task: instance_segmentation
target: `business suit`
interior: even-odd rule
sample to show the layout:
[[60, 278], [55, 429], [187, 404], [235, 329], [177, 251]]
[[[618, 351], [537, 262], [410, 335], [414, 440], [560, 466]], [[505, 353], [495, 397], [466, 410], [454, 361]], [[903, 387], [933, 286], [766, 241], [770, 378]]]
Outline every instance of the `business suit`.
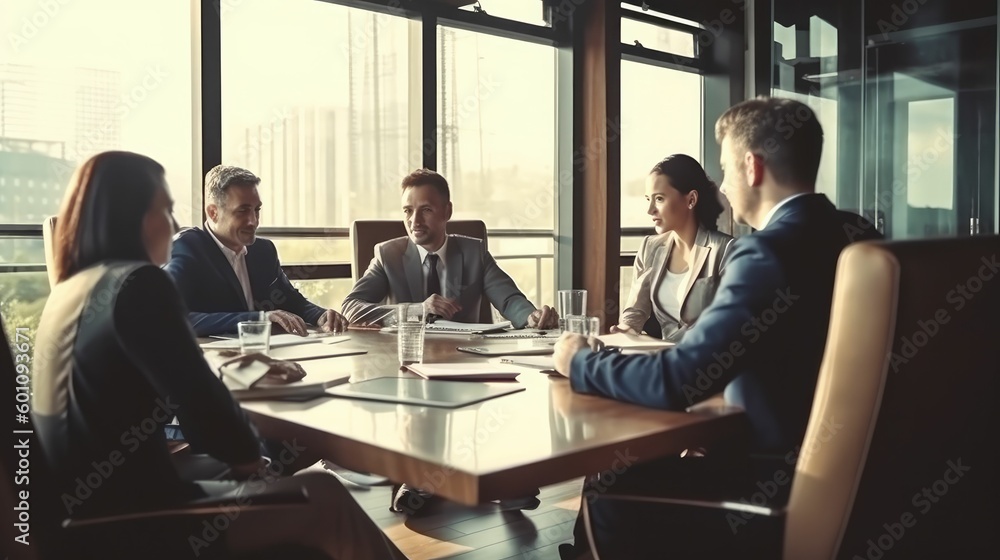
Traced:
[[678, 341], [712, 301], [718, 284], [719, 274], [729, 245], [733, 239], [728, 234], [699, 227], [691, 249], [690, 264], [680, 308], [680, 317], [675, 317], [666, 310], [657, 296], [675, 243], [675, 236], [670, 232], [644, 238], [636, 255], [633, 271], [633, 284], [618, 323], [640, 333], [652, 313], [659, 324], [663, 340]]
[[[364, 513], [345, 488], [327, 474], [311, 473], [295, 477], [277, 478], [287, 464], [284, 454], [274, 456], [280, 467], [253, 473], [245, 483], [234, 480], [184, 481], [167, 448], [163, 425], [177, 415], [192, 446], [228, 465], [246, 465], [260, 460], [261, 448], [256, 433], [243, 410], [207, 364], [184, 314], [184, 305], [169, 275], [149, 262], [105, 261], [83, 270], [57, 285], [45, 305], [37, 335], [33, 366], [33, 419], [52, 474], [51, 495], [58, 496], [70, 516], [79, 517], [151, 510], [188, 503], [203, 498], [232, 498], [232, 504], [281, 503], [281, 523], [274, 523], [274, 511], [245, 507], [226, 521], [226, 540], [204, 539], [205, 517], [164, 515], [147, 522], [129, 522], [127, 532], [108, 539], [82, 539], [85, 550], [72, 549], [73, 556], [127, 558], [232, 557], [252, 549], [281, 550], [295, 557], [307, 551], [322, 550], [335, 558], [403, 558]], [[309, 496], [307, 502], [290, 501], [288, 496]], [[156, 554], [146, 551], [150, 542], [155, 543]]]
[[236, 333], [238, 322], [256, 319], [260, 311], [283, 310], [296, 314], [308, 324], [314, 325], [327, 310], [308, 301], [291, 283], [281, 268], [276, 249], [270, 240], [259, 238], [247, 248], [245, 259], [252, 293], [253, 309], [248, 309], [244, 292], [232, 267], [210, 234], [199, 228], [190, 228], [179, 233], [174, 237], [171, 260], [164, 268], [174, 280], [189, 311], [189, 318], [197, 337], [223, 333]]
[[[442, 286], [442, 296], [457, 300], [462, 309], [451, 320], [462, 322], [479, 322], [480, 301], [483, 296], [515, 327], [522, 328], [527, 325], [528, 317], [536, 308], [517, 287], [514, 282], [498, 265], [479, 239], [458, 235], [449, 235], [445, 258], [446, 284]], [[343, 313], [350, 323], [368, 321], [368, 312], [385, 300], [389, 303], [422, 302], [426, 299], [423, 276], [423, 267], [417, 247], [407, 236], [376, 244], [374, 257], [365, 273], [357, 282], [342, 304]]]
[[[652, 494], [682, 480], [696, 493], [699, 485], [715, 490], [743, 487], [734, 497], [753, 495], [755, 481], [771, 479], [777, 471], [765, 459], [774, 457], [790, 477], [795, 455], [804, 435], [828, 329], [836, 266], [841, 250], [852, 241], [880, 238], [872, 225], [855, 214], [839, 211], [821, 194], [807, 194], [782, 204], [761, 230], [733, 241], [726, 259], [715, 298], [674, 349], [650, 355], [629, 356], [607, 351], [581, 351], [572, 358], [570, 379], [574, 390], [666, 410], [682, 410], [723, 390], [728, 403], [745, 408], [751, 431], [750, 449], [765, 460], [749, 459], [745, 456], [695, 459], [664, 459], [624, 476]], [[628, 506], [597, 498], [590, 505], [592, 525], [602, 549], [617, 547], [633, 557], [646, 557], [663, 542], [664, 534], [648, 535], [652, 523], [658, 527], [686, 527], [655, 505]], [[713, 521], [680, 530], [701, 531], [699, 538], [690, 539], [693, 552], [704, 551], [705, 541], [724, 545], [733, 542], [733, 534], [723, 515]], [[787, 495], [788, 485], [778, 489], [777, 501]], [[790, 466], [782, 458], [793, 457]]]
[[72, 503], [71, 515], [107, 513], [138, 505], [150, 508], [202, 497], [195, 484], [182, 480], [172, 462], [163, 428], [176, 414], [183, 426], [186, 439], [196, 448], [228, 464], [248, 463], [260, 457], [261, 446], [243, 411], [208, 367], [184, 317], [184, 307], [168, 275], [149, 262], [107, 261], [83, 270], [57, 285], [46, 303], [39, 326], [35, 350], [33, 418], [59, 490], [77, 498], [76, 480], [94, 471], [93, 462], [107, 461], [117, 453], [125, 458], [90, 496]]

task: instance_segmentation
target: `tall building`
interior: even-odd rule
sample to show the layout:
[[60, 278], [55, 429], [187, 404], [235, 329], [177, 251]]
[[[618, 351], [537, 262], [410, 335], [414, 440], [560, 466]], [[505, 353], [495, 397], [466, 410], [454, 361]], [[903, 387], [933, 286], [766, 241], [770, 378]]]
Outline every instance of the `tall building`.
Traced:
[[80, 160], [96, 152], [119, 147], [121, 140], [121, 119], [117, 111], [120, 79], [117, 72], [84, 68], [56, 69], [10, 64], [0, 64], [0, 222], [15, 223], [37, 223], [56, 212], [71, 173]]

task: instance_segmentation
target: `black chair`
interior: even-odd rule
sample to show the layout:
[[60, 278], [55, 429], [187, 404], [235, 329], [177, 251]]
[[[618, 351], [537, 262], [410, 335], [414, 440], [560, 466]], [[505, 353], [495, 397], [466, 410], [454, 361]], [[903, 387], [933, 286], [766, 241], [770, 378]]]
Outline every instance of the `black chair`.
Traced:
[[[20, 491], [28, 491], [30, 533], [27, 538], [30, 545], [16, 550], [15, 557], [33, 560], [62, 560], [100, 558], [116, 558], [169, 559], [195, 557], [188, 536], [200, 537], [205, 529], [205, 525], [232, 511], [234, 497], [197, 500], [167, 508], [147, 509], [138, 503], [133, 510], [121, 514], [89, 518], [67, 517], [60, 497], [56, 491], [47, 460], [36, 435], [29, 434], [29, 478], [27, 485], [17, 484], [18, 459], [15, 453], [5, 452], [0, 463], [0, 494], [3, 504], [0, 534], [7, 543], [20, 547], [14, 540], [20, 533], [17, 526], [19, 512], [13, 508], [20, 502]], [[200, 550], [199, 559], [327, 558], [326, 555], [291, 544], [278, 550], [274, 547], [249, 554], [233, 555], [229, 549], [223, 531], [209, 547]], [[280, 495], [262, 496], [241, 507], [240, 511], [274, 510], [274, 516], [280, 516], [283, 509], [307, 503], [308, 498], [301, 491]], [[0, 318], [0, 332], [4, 341], [0, 350], [0, 376], [8, 383], [16, 383], [16, 371], [10, 344]], [[24, 424], [23, 429], [31, 431], [31, 424]]]

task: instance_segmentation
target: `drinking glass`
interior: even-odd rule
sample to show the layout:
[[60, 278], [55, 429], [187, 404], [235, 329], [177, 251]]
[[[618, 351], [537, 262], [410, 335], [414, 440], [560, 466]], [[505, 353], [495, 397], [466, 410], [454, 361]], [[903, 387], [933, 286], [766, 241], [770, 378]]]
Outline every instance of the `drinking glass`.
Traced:
[[238, 327], [240, 348], [242, 354], [258, 353], [267, 354], [269, 350], [269, 344], [271, 328], [271, 321], [244, 321], [238, 323]]
[[566, 317], [566, 331], [573, 333], [580, 334], [587, 337], [600, 335], [600, 322], [599, 318], [595, 316], [570, 315]]
[[560, 331], [566, 331], [566, 317], [573, 315], [581, 316], [586, 314], [587, 302], [587, 290], [559, 290], [557, 301], [557, 312], [559, 316], [559, 327]]
[[401, 365], [422, 362], [424, 347], [426, 312], [422, 303], [415, 304], [398, 304], [397, 309], [398, 356]]

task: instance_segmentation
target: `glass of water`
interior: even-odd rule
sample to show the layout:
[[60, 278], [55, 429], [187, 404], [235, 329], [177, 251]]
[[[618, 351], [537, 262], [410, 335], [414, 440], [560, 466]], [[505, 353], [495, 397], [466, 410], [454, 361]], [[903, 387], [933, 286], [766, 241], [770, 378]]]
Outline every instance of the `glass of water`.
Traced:
[[587, 290], [559, 290], [557, 300], [557, 312], [559, 316], [559, 327], [560, 331], [567, 331], [566, 320], [567, 316], [582, 316], [586, 314], [587, 304]]
[[582, 335], [586, 337], [595, 336], [600, 336], [600, 321], [598, 317], [594, 316], [571, 315], [566, 318], [566, 331]]
[[398, 356], [401, 365], [422, 362], [424, 346], [426, 314], [423, 303], [409, 304], [399, 304], [397, 308]]
[[267, 354], [269, 350], [269, 343], [271, 328], [271, 321], [244, 321], [238, 323], [238, 329], [241, 354], [260, 353]]

